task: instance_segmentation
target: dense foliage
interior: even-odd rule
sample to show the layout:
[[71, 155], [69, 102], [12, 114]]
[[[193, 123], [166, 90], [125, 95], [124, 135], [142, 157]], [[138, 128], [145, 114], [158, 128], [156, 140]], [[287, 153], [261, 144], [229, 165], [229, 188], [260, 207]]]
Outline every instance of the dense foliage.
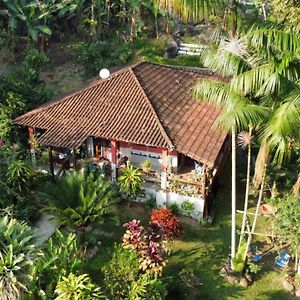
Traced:
[[[24, 130], [13, 124], [14, 118], [50, 99], [52, 91], [42, 79], [41, 72], [56, 66], [57, 61], [52, 52], [58, 42], [70, 50], [71, 56], [59, 58], [68, 61], [74, 59], [75, 64], [83, 67], [85, 78], [96, 75], [101, 68], [119, 66], [127, 63], [132, 59], [149, 58], [158, 62], [175, 62], [162, 59], [170, 34], [178, 42], [185, 33], [197, 34], [196, 43], [202, 33], [202, 26], [218, 29], [216, 34], [208, 39], [212, 47], [207, 48], [199, 58], [183, 58], [179, 60], [190, 66], [202, 66], [212, 69], [229, 80], [221, 82], [202, 81], [195, 89], [196, 98], [207, 100], [220, 108], [223, 112], [218, 120], [219, 127], [232, 134], [234, 154], [236, 135], [242, 130], [246, 130], [248, 137], [248, 165], [244, 220], [247, 216], [250, 179], [253, 168], [252, 157], [257, 155], [254, 189], [259, 190], [254, 220], [250, 227], [251, 232], [255, 231], [258, 211], [269, 184], [281, 180], [270, 172], [271, 168], [281, 170], [285, 167], [289, 171], [285, 177], [286, 186], [280, 186], [279, 197], [273, 203], [277, 208], [274, 218], [274, 226], [280, 242], [292, 245], [296, 259], [299, 263], [299, 210], [300, 172], [296, 181], [295, 169], [299, 164], [299, 148], [300, 74], [299, 1], [287, 0], [259, 0], [251, 1], [221, 0], [161, 1], [129, 0], [89, 1], [85, 0], [19, 1], [5, 1], [0, 2], [0, 63], [9, 63], [9, 72], [1, 71], [0, 82], [0, 258], [0, 299], [17, 299], [24, 295], [36, 299], [42, 298], [47, 299], [86, 299], [101, 298], [103, 289], [109, 299], [163, 299], [167, 296], [165, 286], [160, 278], [167, 263], [167, 241], [182, 234], [182, 227], [168, 209], [160, 209], [152, 212], [151, 219], [146, 228], [138, 221], [134, 220], [125, 224], [126, 232], [123, 237], [123, 244], [116, 247], [111, 261], [102, 269], [102, 259], [99, 265], [104, 274], [104, 288], [100, 288], [92, 282], [84, 267], [84, 246], [79, 247], [77, 233], [89, 235], [88, 225], [104, 222], [117, 197], [113, 186], [103, 176], [75, 174], [60, 178], [56, 184], [47, 183], [42, 195], [47, 201], [38, 205], [35, 196], [37, 174], [30, 164], [26, 150], [29, 144]], [[55, 236], [39, 249], [30, 227], [21, 220], [32, 221], [33, 207], [37, 210], [40, 205], [46, 207], [66, 229], [77, 229], [76, 234], [56, 232]], [[143, 193], [141, 172], [129, 165], [119, 177], [119, 187], [129, 200], [138, 198]], [[249, 233], [247, 243], [241, 242], [232, 262], [233, 270], [240, 272], [245, 268], [245, 257], [253, 235]], [[186, 201], [181, 205], [186, 214], [191, 215], [192, 205]], [[293, 196], [285, 196], [285, 189], [289, 189], [295, 180]], [[233, 188], [235, 185], [235, 164], [232, 168]], [[148, 43], [148, 37], [159, 38], [154, 42]], [[245, 235], [245, 223], [243, 223], [241, 236]], [[97, 236], [97, 246], [101, 241], [101, 233]], [[235, 197], [232, 206], [235, 215]], [[292, 164], [283, 166], [289, 159]], [[253, 142], [254, 152], [249, 151]], [[236, 221], [233, 214], [232, 225]], [[233, 227], [233, 237], [237, 233]], [[101, 282], [101, 274], [96, 280]]]
[[137, 276], [139, 272], [139, 260], [136, 252], [126, 249], [123, 246], [119, 245], [115, 246], [113, 255], [111, 260], [102, 270], [104, 274], [104, 280], [105, 286], [111, 298], [118, 299], [126, 298], [128, 295], [130, 285], [135, 281]]
[[143, 193], [142, 184], [142, 180], [141, 176], [142, 174], [140, 170], [135, 168], [131, 165], [130, 165], [123, 170], [121, 175], [118, 179], [119, 184], [120, 186], [120, 190], [125, 193], [128, 199], [130, 200], [135, 199]]
[[55, 292], [58, 296], [54, 299], [59, 300], [87, 300], [106, 299], [106, 298], [101, 291], [101, 289], [91, 282], [91, 280], [88, 274], [84, 274], [76, 276], [75, 274], [71, 273], [66, 277], [62, 277], [62, 279], [57, 285]]
[[23, 292], [30, 292], [31, 276], [33, 273], [33, 267], [35, 262], [38, 257], [38, 248], [35, 244], [36, 239], [33, 230], [24, 222], [20, 222], [15, 219], [9, 219], [8, 216], [0, 219], [0, 282], [0, 298], [4, 300], [19, 299]]
[[286, 195], [286, 197], [282, 199], [278, 198], [272, 200], [272, 204], [277, 208], [274, 218], [274, 227], [279, 237], [278, 238], [281, 243], [289, 243], [292, 245], [295, 256], [295, 261], [296, 269], [299, 274], [299, 259], [300, 251], [299, 247], [300, 243], [300, 198], [290, 195]]
[[75, 62], [83, 66], [85, 71], [86, 76], [90, 77], [96, 75], [103, 68], [108, 68], [112, 66], [125, 64], [131, 54], [131, 49], [129, 44], [117, 44], [114, 42], [93, 41], [89, 43], [83, 42], [76, 45], [75, 50]]
[[70, 273], [77, 271], [79, 269], [81, 262], [81, 256], [75, 234], [71, 233], [67, 235], [57, 230], [54, 236], [49, 239], [43, 250], [42, 256], [35, 262], [33, 275], [32, 278], [32, 288], [31, 293], [36, 296], [39, 295], [46, 295], [51, 297], [58, 282], [65, 276], [65, 277]]
[[88, 175], [74, 172], [75, 173], [62, 177], [55, 183], [48, 183], [41, 195], [46, 200], [49, 205], [48, 210], [54, 213], [61, 224], [73, 226], [83, 233], [89, 224], [95, 222], [102, 223], [107, 213], [112, 207], [116, 199], [116, 193], [113, 186], [110, 183], [103, 175], [98, 176], [93, 173]]
[[145, 274], [140, 271], [140, 267], [139, 258], [135, 251], [129, 250], [120, 245], [115, 247], [113, 256], [110, 262], [102, 269], [104, 273], [104, 280], [105, 286], [108, 292], [109, 298], [114, 299], [143, 299], [160, 300], [165, 299], [167, 293], [164, 284], [158, 278], [154, 278], [149, 275]]

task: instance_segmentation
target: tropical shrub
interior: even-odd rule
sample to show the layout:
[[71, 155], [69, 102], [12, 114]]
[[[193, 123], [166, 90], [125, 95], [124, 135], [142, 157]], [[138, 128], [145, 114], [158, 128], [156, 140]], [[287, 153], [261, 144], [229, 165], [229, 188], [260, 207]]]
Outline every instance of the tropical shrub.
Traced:
[[182, 233], [182, 227], [180, 223], [178, 218], [172, 214], [171, 210], [167, 208], [160, 208], [160, 209], [152, 211], [150, 223], [154, 223], [158, 224], [161, 228], [164, 234], [169, 238], [177, 237], [181, 235]]
[[144, 248], [145, 244], [145, 238], [144, 227], [140, 225], [140, 221], [138, 220], [133, 220], [129, 222], [124, 224], [123, 226], [127, 229], [124, 235], [123, 236], [123, 245], [125, 248], [139, 251]]
[[8, 217], [0, 218], [0, 295], [0, 299], [7, 300], [16, 299], [20, 299], [22, 293], [29, 291], [30, 284], [33, 271], [33, 266], [38, 256], [38, 249], [35, 244], [34, 231], [24, 222], [20, 222], [15, 219], [9, 219]]
[[99, 286], [98, 288], [91, 280], [88, 274], [83, 274], [77, 276], [71, 273], [66, 277], [62, 277], [62, 279], [57, 285], [55, 292], [58, 296], [54, 299], [59, 300], [83, 300], [102, 299], [106, 299], [101, 290]]
[[185, 200], [181, 205], [181, 209], [183, 214], [190, 217], [192, 216], [194, 209], [194, 204], [190, 201], [189, 200]]
[[130, 166], [125, 168], [118, 180], [120, 186], [120, 190], [125, 193], [130, 200], [132, 199], [136, 199], [137, 197], [143, 193], [141, 176], [142, 174], [140, 170], [136, 169], [131, 165]]
[[234, 272], [240, 273], [244, 270], [245, 266], [245, 262], [244, 260], [246, 248], [246, 243], [247, 242], [243, 241], [238, 249], [238, 250], [235, 256], [232, 260], [232, 264]]
[[56, 183], [48, 183], [41, 195], [45, 199], [48, 201], [49, 206], [48, 210], [54, 214], [62, 225], [66, 225], [75, 226], [79, 232], [85, 232], [87, 226], [93, 222], [104, 223], [105, 216], [116, 200], [116, 193], [109, 181], [103, 176], [97, 176], [92, 173], [87, 176], [87, 175], [80, 173], [75, 173], [60, 178]]
[[93, 76], [97, 74], [103, 67], [107, 68], [112, 66], [117, 65], [125, 64], [129, 58], [131, 54], [131, 50], [130, 45], [125, 43], [121, 44], [112, 42], [93, 41], [87, 43], [83, 42], [76, 45], [75, 50], [75, 61], [83, 66], [85, 71], [86, 76]]
[[[276, 211], [275, 215], [273, 219], [274, 229], [275, 227], [276, 232], [279, 236], [279, 241], [283, 243], [290, 243], [294, 251], [295, 257], [299, 257], [300, 251], [300, 200], [299, 196], [297, 197], [291, 195], [287, 195], [282, 199], [275, 199], [271, 202], [276, 206]], [[300, 274], [300, 268], [299, 261], [296, 260], [296, 266], [295, 266]]]
[[180, 208], [177, 203], [171, 203], [173, 204], [166, 206], [169, 208], [173, 215], [178, 216], [179, 216], [181, 211]]
[[153, 278], [146, 274], [144, 274], [139, 276], [139, 278], [135, 281], [131, 282], [131, 284], [129, 288], [128, 299], [143, 300], [141, 299], [156, 300], [161, 300], [165, 299], [167, 295], [167, 291], [165, 286], [162, 281], [157, 278]]
[[145, 245], [145, 246], [140, 252], [140, 266], [141, 270], [147, 274], [157, 276], [161, 276], [164, 268], [167, 264], [167, 260], [162, 256], [166, 253], [165, 249], [161, 247], [160, 243], [152, 241], [149, 241], [149, 244]]
[[151, 161], [148, 159], [146, 160], [142, 163], [141, 162], [141, 166], [144, 172], [148, 173], [150, 171], [151, 167]]
[[75, 272], [79, 267], [81, 263], [80, 253], [75, 233], [70, 233], [67, 235], [62, 234], [59, 230], [56, 230], [55, 235], [49, 239], [46, 246], [43, 250], [43, 256], [36, 262], [32, 279], [32, 285], [33, 293], [39, 294], [42, 290], [44, 294], [49, 296], [53, 295], [54, 289], [57, 284], [62, 278], [64, 276], [66, 277], [70, 273]]
[[164, 284], [158, 279], [141, 272], [139, 258], [135, 250], [126, 249], [120, 245], [114, 247], [115, 248], [113, 256], [111, 260], [102, 270], [104, 273], [104, 283], [107, 293], [109, 299], [143, 299], [160, 300], [165, 299], [167, 293]]
[[21, 194], [24, 194], [27, 190], [29, 186], [30, 181], [31, 171], [29, 164], [25, 161], [16, 159], [9, 162], [7, 170], [7, 181], [10, 187], [17, 192]]
[[134, 220], [123, 225], [127, 230], [123, 237], [123, 244], [124, 248], [134, 250], [139, 255], [140, 268], [142, 272], [151, 275], [158, 276], [162, 275], [163, 269], [166, 266], [167, 262], [164, 256], [168, 251], [164, 246], [165, 245], [165, 241], [160, 233], [161, 228], [155, 223], [151, 223], [152, 227], [149, 227], [149, 232], [145, 232], [144, 227], [140, 225], [140, 221]]
[[128, 293], [128, 287], [130, 287], [131, 283], [135, 281], [137, 276], [139, 273], [139, 259], [136, 252], [129, 249], [126, 249], [120, 245], [115, 246], [113, 256], [109, 263], [102, 268], [102, 272], [104, 273], [104, 285], [110, 299], [123, 299], [127, 297]]

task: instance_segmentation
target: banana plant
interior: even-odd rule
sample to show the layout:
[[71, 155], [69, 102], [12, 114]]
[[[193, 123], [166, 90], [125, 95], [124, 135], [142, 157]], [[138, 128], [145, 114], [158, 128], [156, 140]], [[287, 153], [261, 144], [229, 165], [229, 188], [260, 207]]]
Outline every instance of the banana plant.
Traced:
[[35, 1], [30, 2], [23, 0], [18, 0], [12, 1], [4, 0], [4, 3], [8, 11], [9, 15], [9, 27], [15, 31], [23, 24], [25, 25], [29, 45], [32, 42], [36, 42], [38, 38], [39, 34], [43, 33], [49, 35], [51, 35], [52, 32], [48, 26], [44, 24], [43, 20], [45, 17], [39, 9], [38, 3]]

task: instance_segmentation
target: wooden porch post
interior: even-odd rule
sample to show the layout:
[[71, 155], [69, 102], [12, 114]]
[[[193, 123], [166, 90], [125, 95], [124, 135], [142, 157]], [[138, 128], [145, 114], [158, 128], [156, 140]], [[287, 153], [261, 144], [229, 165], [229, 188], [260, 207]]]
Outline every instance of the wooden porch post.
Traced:
[[208, 215], [209, 206], [208, 208], [209, 203], [206, 202], [209, 200], [206, 193], [207, 177], [207, 171], [206, 164], [204, 165], [203, 174], [203, 180], [202, 191], [202, 195], [204, 202], [204, 216], [207, 217]]
[[49, 145], [48, 150], [49, 163], [50, 169], [50, 174], [52, 175], [53, 179], [55, 178], [54, 169], [53, 156], [52, 151], [52, 147], [50, 146]]
[[32, 163], [35, 167], [36, 163], [36, 155], [34, 147], [34, 129], [33, 127], [29, 127], [28, 129], [29, 133], [29, 138], [30, 150]]
[[112, 140], [111, 143], [111, 161], [112, 177], [112, 181], [116, 181], [117, 177], [117, 142]]
[[162, 157], [161, 174], [161, 189], [164, 190], [167, 188], [167, 163], [168, 151], [166, 150], [162, 150]]
[[71, 150], [72, 154], [72, 160], [74, 171], [76, 171], [76, 149], [73, 149]]

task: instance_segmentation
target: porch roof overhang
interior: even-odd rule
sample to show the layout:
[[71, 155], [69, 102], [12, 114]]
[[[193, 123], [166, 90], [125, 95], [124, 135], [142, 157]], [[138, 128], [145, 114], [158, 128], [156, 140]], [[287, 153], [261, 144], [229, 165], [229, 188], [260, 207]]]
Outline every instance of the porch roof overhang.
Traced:
[[53, 130], [49, 129], [38, 138], [37, 137], [37, 142], [42, 145], [56, 147], [66, 148], [71, 149], [75, 149], [79, 147], [86, 140], [88, 136], [87, 134], [76, 130], [76, 131], [71, 132]]

